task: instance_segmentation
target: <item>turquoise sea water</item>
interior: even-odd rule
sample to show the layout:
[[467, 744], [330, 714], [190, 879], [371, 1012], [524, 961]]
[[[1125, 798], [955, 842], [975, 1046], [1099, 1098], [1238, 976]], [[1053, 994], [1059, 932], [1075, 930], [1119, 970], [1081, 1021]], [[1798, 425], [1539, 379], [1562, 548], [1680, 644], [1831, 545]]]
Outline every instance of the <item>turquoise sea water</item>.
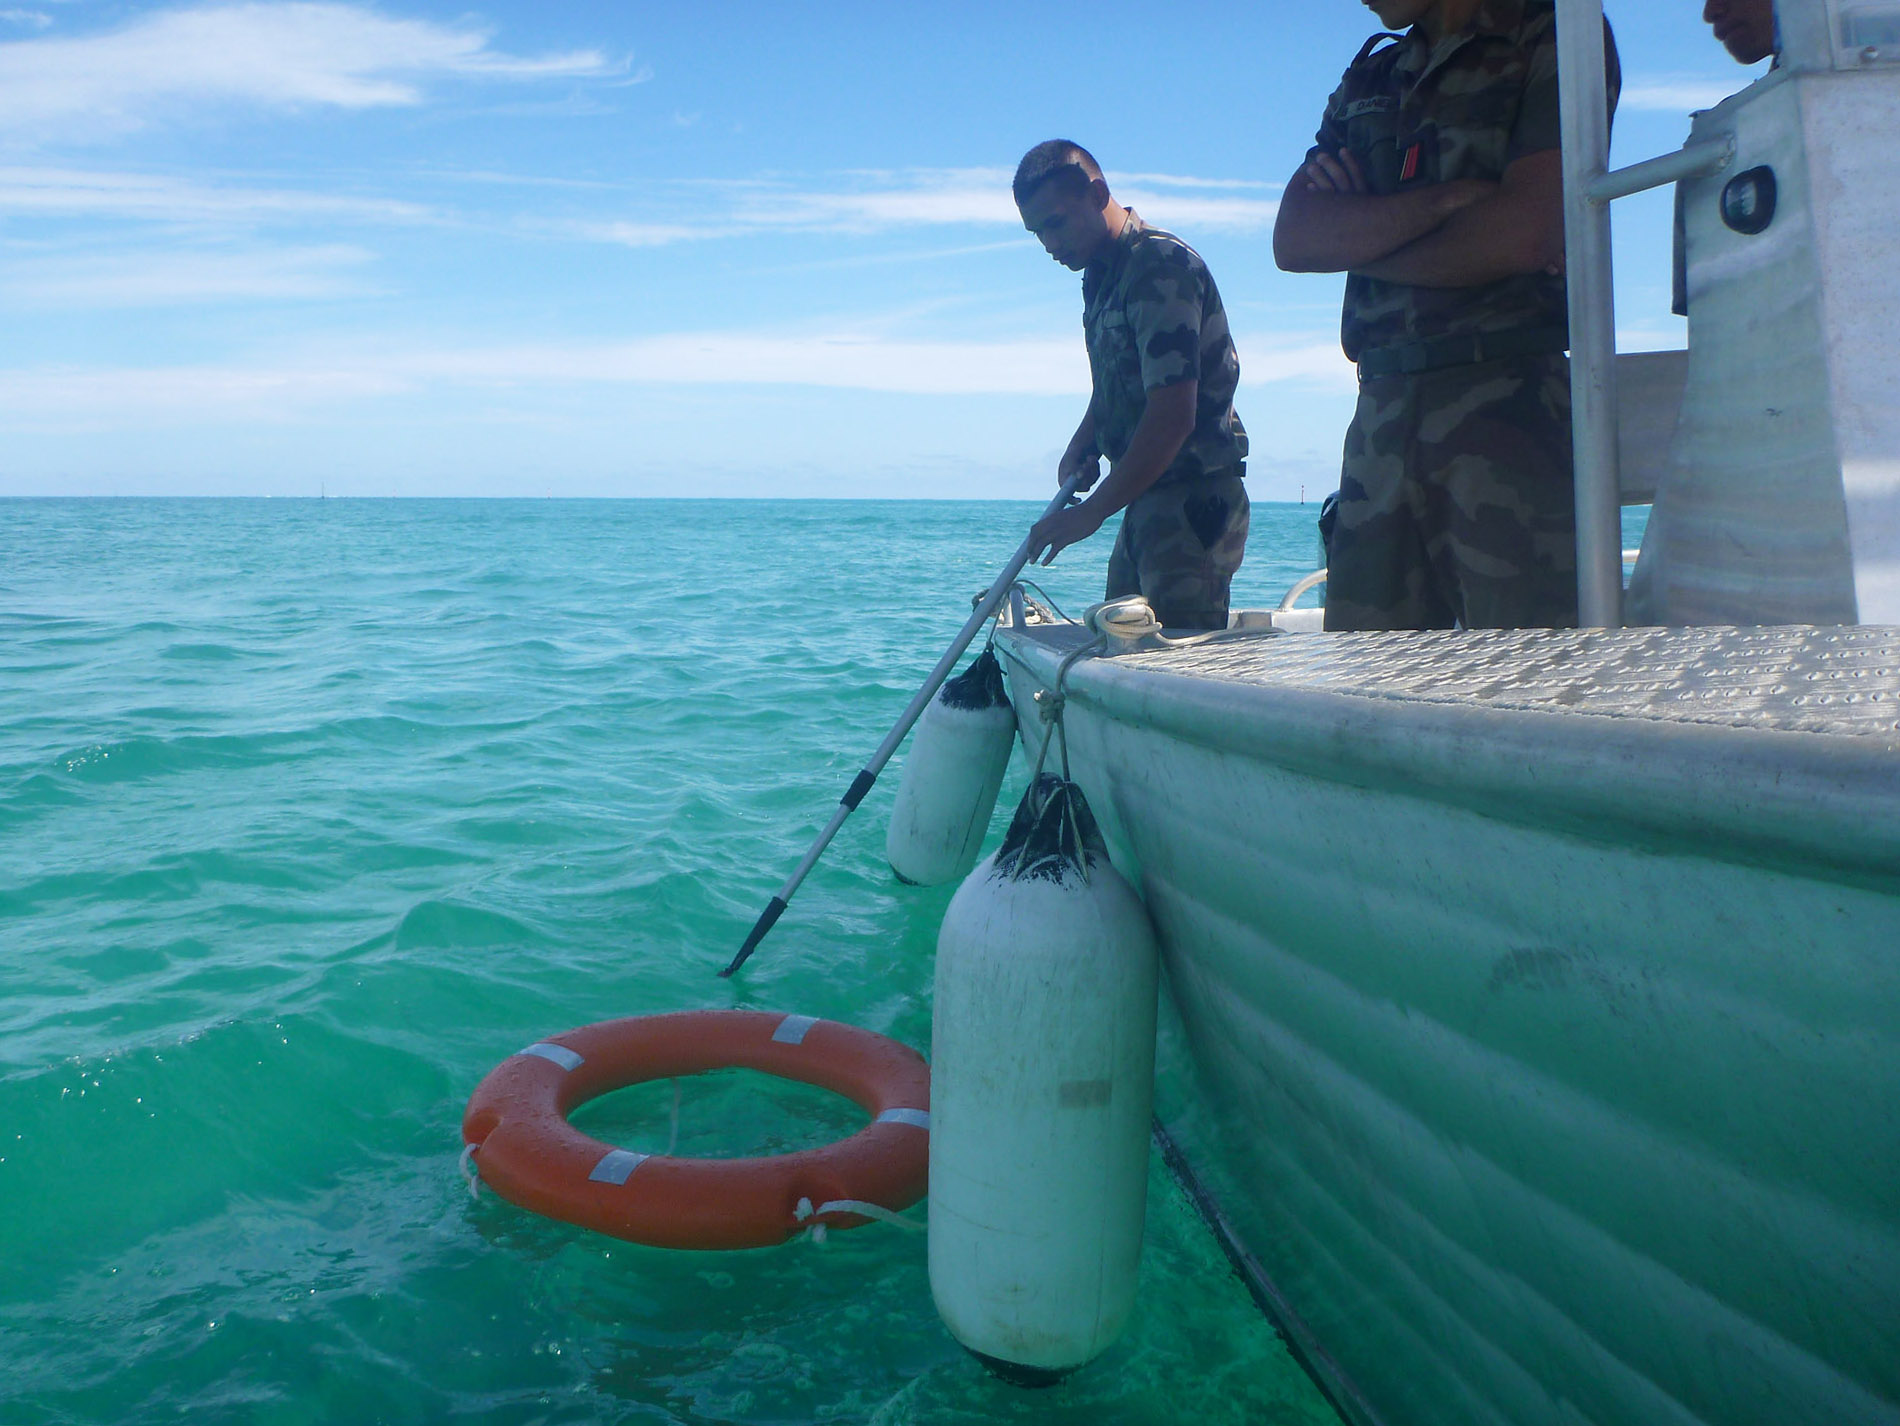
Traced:
[[[616, 1015], [733, 1004], [850, 1020], [928, 1050], [932, 946], [949, 891], [903, 888], [882, 863], [887, 774], [737, 984], [715, 977], [1035, 513], [1033, 504], [657, 502], [86, 501], [0, 501], [0, 1422], [61, 1422], [1330, 1422], [1166, 1175], [1154, 1172], [1139, 1309], [1120, 1344], [1061, 1388], [1031, 1395], [992, 1381], [940, 1329], [929, 1299], [922, 1235], [879, 1226], [750, 1254], [676, 1254], [606, 1240], [469, 1193], [455, 1167], [465, 1098], [497, 1061], [542, 1035]], [[678, 1151], [738, 1155], [803, 1147], [854, 1129], [856, 1109], [820, 1092], [736, 1072], [687, 1084]], [[1236, 603], [1267, 605], [1314, 563], [1313, 507], [1259, 506]], [[640, 1149], [665, 1147], [671, 1093], [651, 1085], [583, 1110], [588, 1131]], [[1107, 532], [1047, 570], [1047, 589], [1073, 611], [1099, 595]]]

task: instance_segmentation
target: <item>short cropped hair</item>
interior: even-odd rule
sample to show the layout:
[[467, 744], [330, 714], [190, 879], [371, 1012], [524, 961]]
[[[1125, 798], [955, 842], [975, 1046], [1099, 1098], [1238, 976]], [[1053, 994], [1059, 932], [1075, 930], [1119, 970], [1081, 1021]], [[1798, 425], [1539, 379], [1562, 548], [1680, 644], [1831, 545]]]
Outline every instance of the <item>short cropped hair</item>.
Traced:
[[1012, 185], [1015, 200], [1019, 208], [1045, 183], [1053, 180], [1071, 184], [1080, 189], [1103, 177], [1101, 168], [1089, 152], [1073, 141], [1054, 139], [1038, 144], [1027, 152], [1019, 163]]

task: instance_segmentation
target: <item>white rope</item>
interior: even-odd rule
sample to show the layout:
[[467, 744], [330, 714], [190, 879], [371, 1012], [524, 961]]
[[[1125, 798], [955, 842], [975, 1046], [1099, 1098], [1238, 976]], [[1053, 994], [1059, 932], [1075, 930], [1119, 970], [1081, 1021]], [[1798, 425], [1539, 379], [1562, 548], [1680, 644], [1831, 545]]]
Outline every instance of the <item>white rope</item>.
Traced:
[[479, 1146], [473, 1143], [467, 1143], [458, 1159], [458, 1168], [467, 1181], [472, 1198], [479, 1199], [479, 1173], [472, 1159]]
[[1126, 651], [1144, 639], [1152, 638], [1161, 647], [1182, 648], [1206, 642], [1241, 636], [1256, 636], [1260, 630], [1227, 628], [1179, 637], [1170, 637], [1161, 632], [1163, 627], [1147, 600], [1140, 595], [1091, 605], [1085, 612], [1082, 622], [1093, 632], [1106, 638], [1119, 651]]
[[1038, 691], [1035, 696], [1040, 721], [1045, 725], [1031, 782], [1040, 776], [1052, 742], [1060, 738], [1064, 779], [1069, 779], [1066, 727], [1063, 717], [1066, 701], [1065, 680], [1073, 664], [1100, 651], [1107, 644], [1115, 652], [1127, 652], [1147, 638], [1164, 647], [1182, 647], [1241, 631], [1221, 630], [1180, 638], [1169, 638], [1161, 634], [1162, 626], [1148, 601], [1140, 595], [1088, 605], [1081, 622], [1096, 638], [1070, 652], [1061, 663], [1052, 689]]
[[1094, 632], [1117, 642], [1132, 642], [1150, 635], [1159, 635], [1162, 626], [1146, 599], [1136, 596], [1091, 605], [1085, 612], [1083, 622]]
[[[888, 1223], [912, 1231], [925, 1231], [926, 1225], [903, 1216], [878, 1204], [860, 1200], [844, 1199], [828, 1201], [815, 1208], [808, 1197], [802, 1197], [794, 1209], [794, 1219], [801, 1224], [834, 1212], [849, 1213]], [[826, 1225], [821, 1222], [812, 1222], [810, 1231], [813, 1241], [822, 1244], [826, 1238]]]

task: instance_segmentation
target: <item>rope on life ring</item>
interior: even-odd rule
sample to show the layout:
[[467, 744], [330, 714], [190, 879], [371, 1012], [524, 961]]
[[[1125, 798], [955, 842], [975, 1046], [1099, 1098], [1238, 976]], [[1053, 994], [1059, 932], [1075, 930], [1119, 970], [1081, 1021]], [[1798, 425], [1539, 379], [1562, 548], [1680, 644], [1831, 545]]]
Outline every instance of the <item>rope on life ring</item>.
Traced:
[[[929, 1071], [916, 1051], [873, 1032], [813, 1017], [754, 1011], [716, 1010], [619, 1019], [585, 1026], [528, 1046], [502, 1062], [476, 1088], [463, 1118], [464, 1158], [473, 1157], [481, 1180], [506, 1200], [533, 1212], [623, 1239], [666, 1248], [731, 1249], [777, 1245], [813, 1227], [857, 1227], [873, 1219], [850, 1206], [896, 1212], [921, 1200], [927, 1187]], [[705, 1159], [640, 1154], [600, 1142], [568, 1124], [567, 1115], [587, 1101], [631, 1084], [739, 1066], [832, 1090], [853, 1100], [873, 1116], [871, 1124], [848, 1138], [809, 1150], [765, 1158]]]

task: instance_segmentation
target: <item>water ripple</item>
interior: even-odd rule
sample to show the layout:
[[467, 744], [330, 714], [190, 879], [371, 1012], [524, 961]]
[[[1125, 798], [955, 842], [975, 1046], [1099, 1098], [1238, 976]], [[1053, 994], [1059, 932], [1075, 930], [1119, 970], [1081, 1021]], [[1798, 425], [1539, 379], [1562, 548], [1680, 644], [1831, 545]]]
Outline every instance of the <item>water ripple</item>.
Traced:
[[[895, 777], [878, 784], [740, 982], [718, 980], [723, 965], [1020, 534], [1031, 506], [647, 502], [10, 501], [0, 511], [14, 536], [0, 587], [0, 1246], [1, 1419], [55, 1422], [439, 1421], [1315, 1422], [1326, 1419], [1181, 1203], [1155, 1181], [1141, 1312], [1123, 1343], [1060, 1394], [1028, 1399], [986, 1380], [936, 1325], [918, 1240], [875, 1228], [766, 1253], [694, 1255], [633, 1248], [469, 1196], [454, 1168], [462, 1103], [487, 1069], [531, 1039], [613, 1015], [733, 1004], [836, 1016], [927, 1047], [932, 948], [949, 890], [900, 887], [882, 863], [883, 823]], [[766, 1082], [695, 1085], [690, 1132], [728, 1153], [841, 1130], [804, 1092]], [[1311, 562], [1311, 521], [1260, 515], [1243, 598], [1268, 603]], [[1098, 592], [1107, 541], [1096, 540], [1048, 573], [1051, 593], [1078, 608]], [[597, 1122], [647, 1144], [664, 1128], [631, 1099]]]

